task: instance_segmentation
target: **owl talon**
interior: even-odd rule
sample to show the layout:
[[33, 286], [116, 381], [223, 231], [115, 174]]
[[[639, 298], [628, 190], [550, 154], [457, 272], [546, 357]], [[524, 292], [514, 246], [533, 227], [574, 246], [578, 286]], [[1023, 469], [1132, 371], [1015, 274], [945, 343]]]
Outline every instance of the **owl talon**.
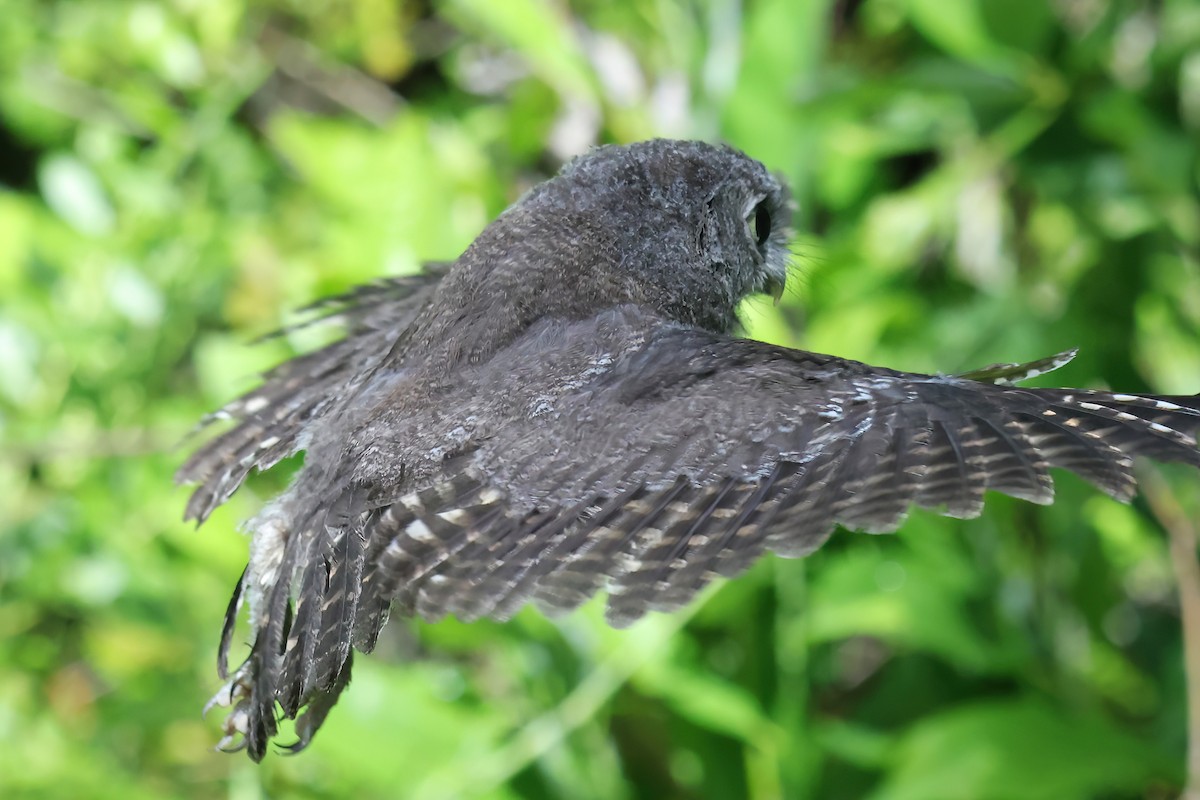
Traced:
[[222, 723], [223, 738], [215, 746], [216, 750], [226, 752], [238, 752], [247, 746], [246, 736], [249, 729], [249, 700], [251, 696], [251, 672], [248, 662], [241, 666], [233, 676], [205, 705], [202, 712], [203, 717], [214, 707], [233, 708]]
[[240, 733], [234, 733], [232, 734], [227, 734], [215, 745], [214, 750], [219, 752], [230, 753], [235, 753], [246, 749], [248, 742], [244, 735]]

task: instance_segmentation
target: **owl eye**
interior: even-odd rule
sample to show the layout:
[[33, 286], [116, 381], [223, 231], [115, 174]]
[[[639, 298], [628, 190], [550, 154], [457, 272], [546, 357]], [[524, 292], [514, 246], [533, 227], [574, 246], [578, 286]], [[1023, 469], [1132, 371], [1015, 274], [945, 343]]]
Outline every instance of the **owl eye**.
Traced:
[[757, 246], [761, 249], [767, 241], [771, 232], [771, 216], [764, 200], [756, 205], [754, 209], [747, 218], [747, 223]]

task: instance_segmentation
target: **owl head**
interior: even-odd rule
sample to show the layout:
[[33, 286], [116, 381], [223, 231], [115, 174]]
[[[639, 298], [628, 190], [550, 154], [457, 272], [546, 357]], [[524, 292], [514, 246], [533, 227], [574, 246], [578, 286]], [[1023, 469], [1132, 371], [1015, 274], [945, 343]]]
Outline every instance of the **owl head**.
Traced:
[[482, 301], [494, 304], [512, 296], [527, 314], [593, 314], [599, 309], [627, 303], [653, 308], [669, 319], [725, 333], [735, 326], [737, 305], [749, 294], [763, 291], [779, 297], [786, 279], [791, 205], [789, 190], [760, 163], [730, 147], [660, 139], [624, 146], [603, 146], [573, 160], [556, 177], [533, 188], [483, 232], [461, 260], [464, 271], [470, 269]]

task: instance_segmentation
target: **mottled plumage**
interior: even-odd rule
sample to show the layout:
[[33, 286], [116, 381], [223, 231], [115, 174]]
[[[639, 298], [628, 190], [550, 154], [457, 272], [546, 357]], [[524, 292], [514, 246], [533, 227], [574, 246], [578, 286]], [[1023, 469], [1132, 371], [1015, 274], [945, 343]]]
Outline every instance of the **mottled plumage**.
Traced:
[[[225, 745], [241, 736], [256, 761], [276, 731], [278, 712], [298, 719], [299, 747], [306, 745], [349, 680], [352, 650], [370, 652], [390, 610], [406, 615], [506, 618], [530, 600], [552, 613], [568, 610], [606, 589], [610, 622], [625, 625], [649, 611], [680, 608], [716, 575], [736, 575], [766, 550], [797, 558], [818, 548], [837, 526], [880, 533], [896, 529], [914, 504], [962, 518], [978, 515], [988, 488], [1043, 504], [1052, 501], [1051, 467], [1072, 470], [1120, 500], [1133, 494], [1132, 459], [1138, 455], [1199, 465], [1200, 400], [1060, 389], [1020, 389], [1013, 383], [1060, 366], [1072, 353], [1022, 365], [998, 365], [957, 377], [909, 374], [734, 337], [736, 307], [749, 293], [781, 291], [786, 276], [789, 194], [761, 165], [735, 150], [688, 142], [656, 141], [595, 150], [532, 191], [502, 215], [455, 262], [359, 289], [320, 307], [345, 321], [346, 338], [269, 371], [262, 386], [211, 416], [236, 423], [199, 450], [179, 471], [180, 481], [198, 483], [186, 515], [201, 521], [236, 489], [251, 469], [266, 469], [292, 453], [307, 450], [305, 465], [289, 490], [253, 520], [250, 562], [229, 605], [219, 665], [227, 684], [212, 702], [232, 707]], [[243, 597], [254, 633], [250, 657], [230, 676], [225, 659]]]

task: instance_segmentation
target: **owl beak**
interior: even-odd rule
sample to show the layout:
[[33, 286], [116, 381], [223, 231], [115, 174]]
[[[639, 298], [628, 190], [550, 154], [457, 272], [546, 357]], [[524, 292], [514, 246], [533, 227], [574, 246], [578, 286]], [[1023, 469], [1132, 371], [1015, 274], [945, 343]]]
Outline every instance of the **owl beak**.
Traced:
[[778, 277], [768, 275], [764, 289], [765, 293], [773, 297], [775, 307], [780, 304], [785, 288], [786, 276]]

